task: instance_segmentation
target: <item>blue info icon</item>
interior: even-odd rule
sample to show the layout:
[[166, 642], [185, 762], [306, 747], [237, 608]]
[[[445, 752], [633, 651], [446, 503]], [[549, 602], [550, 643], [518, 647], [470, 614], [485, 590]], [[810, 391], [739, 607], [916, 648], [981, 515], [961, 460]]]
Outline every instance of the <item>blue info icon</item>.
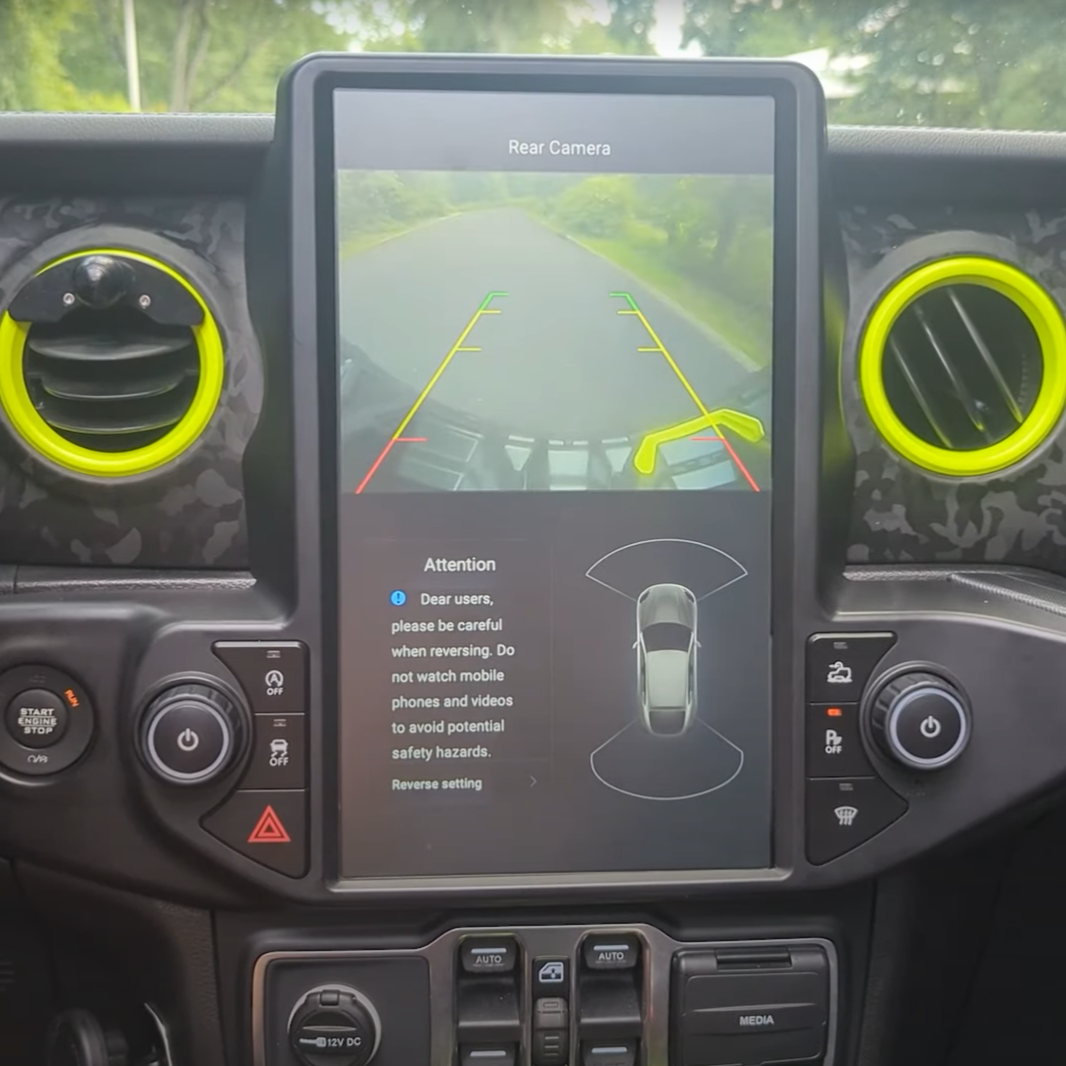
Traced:
[[390, 602], [397, 607], [402, 606], [406, 603], [407, 597], [404, 591], [398, 589], [390, 592]]

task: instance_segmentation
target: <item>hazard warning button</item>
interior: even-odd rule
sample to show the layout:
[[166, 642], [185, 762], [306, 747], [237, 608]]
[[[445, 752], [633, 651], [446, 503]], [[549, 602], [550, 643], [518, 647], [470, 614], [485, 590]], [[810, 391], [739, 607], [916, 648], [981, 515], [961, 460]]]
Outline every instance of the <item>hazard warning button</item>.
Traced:
[[306, 792], [299, 790], [245, 790], [235, 792], [227, 801], [204, 819], [202, 824], [207, 831], [230, 847], [251, 859], [289, 877], [301, 877], [306, 873], [308, 864], [306, 815]]

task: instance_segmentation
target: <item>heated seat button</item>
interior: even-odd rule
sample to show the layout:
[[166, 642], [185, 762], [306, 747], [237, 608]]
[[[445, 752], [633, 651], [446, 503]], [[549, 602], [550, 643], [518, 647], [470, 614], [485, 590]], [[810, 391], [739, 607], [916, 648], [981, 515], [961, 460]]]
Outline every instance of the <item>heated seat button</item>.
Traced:
[[302, 791], [260, 790], [239, 790], [202, 821], [203, 828], [222, 842], [243, 855], [275, 871], [294, 878], [304, 876], [308, 865], [306, 813], [306, 793]]
[[866, 684], [878, 663], [896, 641], [893, 633], [863, 633], [859, 634], [818, 634], [809, 638], [807, 648], [807, 680], [808, 700], [819, 703], [846, 702], [859, 702]]
[[877, 778], [808, 780], [807, 785], [807, 853], [809, 861], [816, 865], [828, 862], [867, 841], [902, 816], [907, 809], [907, 802]]
[[240, 787], [247, 789], [301, 789], [306, 787], [305, 727], [306, 715], [259, 714], [254, 716], [254, 733], [250, 763]]
[[299, 642], [226, 641], [214, 643], [213, 651], [235, 675], [256, 713], [300, 714], [306, 712], [306, 647]]
[[68, 706], [59, 694], [44, 689], [30, 689], [20, 693], [9, 703], [6, 713], [6, 725], [10, 736], [20, 744], [35, 749], [50, 747], [61, 740], [67, 729], [69, 718]]

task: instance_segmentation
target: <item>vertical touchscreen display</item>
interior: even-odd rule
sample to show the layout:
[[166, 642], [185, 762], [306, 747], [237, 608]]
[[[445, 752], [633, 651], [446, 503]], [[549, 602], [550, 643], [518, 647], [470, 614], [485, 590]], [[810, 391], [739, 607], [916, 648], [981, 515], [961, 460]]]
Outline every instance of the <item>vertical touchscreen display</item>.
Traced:
[[771, 408], [774, 247], [774, 99], [765, 97], [345, 90], [334, 92], [339, 464], [339, 683], [342, 876], [371, 877], [756, 868], [770, 866]]

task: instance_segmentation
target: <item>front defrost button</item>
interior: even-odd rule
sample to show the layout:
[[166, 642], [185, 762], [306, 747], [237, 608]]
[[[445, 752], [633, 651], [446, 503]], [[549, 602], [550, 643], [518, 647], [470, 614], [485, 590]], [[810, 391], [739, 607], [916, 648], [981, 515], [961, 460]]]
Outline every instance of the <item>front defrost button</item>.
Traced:
[[907, 809], [907, 802], [878, 778], [858, 778], [849, 780], [819, 779], [807, 781], [807, 855], [810, 862], [816, 865], [828, 862], [867, 841], [902, 816]]

